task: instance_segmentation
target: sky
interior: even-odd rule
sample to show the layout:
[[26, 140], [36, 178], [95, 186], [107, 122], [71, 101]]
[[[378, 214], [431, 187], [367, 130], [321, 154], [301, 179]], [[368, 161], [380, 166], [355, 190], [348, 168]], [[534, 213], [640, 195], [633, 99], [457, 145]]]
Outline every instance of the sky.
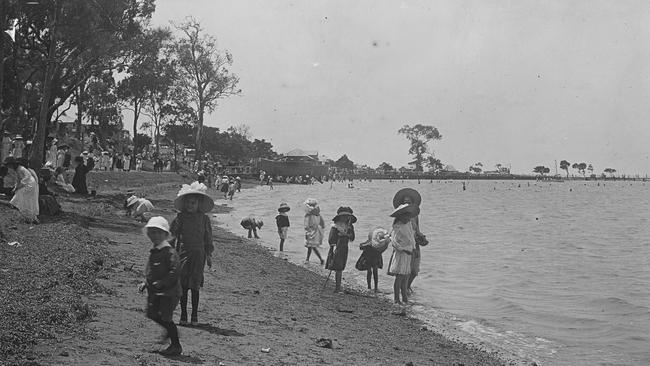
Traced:
[[243, 123], [250, 126], [253, 138], [265, 138], [281, 153], [297, 148], [314, 150], [335, 160], [345, 153], [355, 162], [375, 167], [385, 161], [398, 168], [409, 163], [409, 142], [396, 131], [405, 124], [423, 124], [437, 127], [443, 139], [429, 144], [436, 157], [462, 171], [480, 161], [490, 170], [498, 163], [509, 166], [517, 173], [531, 173], [534, 166], [545, 165], [555, 171], [555, 161], [592, 163], [597, 174], [609, 166], [624, 174], [650, 174], [650, 3], [645, 1], [547, 0], [482, 1], [308, 0], [158, 0], [152, 24], [166, 26], [192, 15], [201, 22], [206, 32], [217, 38], [219, 48], [230, 51], [235, 59], [231, 70], [239, 76], [242, 95], [220, 100], [217, 109], [206, 117], [205, 124], [223, 129]]

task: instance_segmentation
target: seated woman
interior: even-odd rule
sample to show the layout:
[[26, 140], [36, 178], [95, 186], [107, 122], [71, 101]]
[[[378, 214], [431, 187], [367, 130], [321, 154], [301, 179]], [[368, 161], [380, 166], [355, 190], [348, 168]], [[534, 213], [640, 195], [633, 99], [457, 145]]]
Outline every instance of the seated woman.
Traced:
[[39, 199], [38, 197], [40, 214], [43, 215], [55, 215], [61, 212], [61, 207], [56, 200], [53, 193], [48, 189], [48, 183], [52, 177], [50, 169], [45, 168], [40, 170], [39, 185]]
[[75, 189], [73, 185], [66, 182], [66, 180], [65, 176], [66, 176], [65, 170], [63, 167], [59, 167], [55, 169], [54, 178], [54, 182], [56, 186], [66, 192], [70, 193], [74, 193]]

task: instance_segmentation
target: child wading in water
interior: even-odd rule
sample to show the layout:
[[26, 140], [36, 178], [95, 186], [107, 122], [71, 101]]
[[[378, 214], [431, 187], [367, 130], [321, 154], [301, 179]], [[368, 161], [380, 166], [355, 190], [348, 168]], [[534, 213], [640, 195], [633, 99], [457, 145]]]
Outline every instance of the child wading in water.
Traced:
[[330, 249], [328, 255], [325, 268], [331, 270], [336, 271], [335, 278], [335, 292], [341, 292], [341, 288], [342, 272], [346, 267], [348, 252], [348, 243], [355, 240], [355, 234], [353, 225], [357, 220], [350, 207], [341, 207], [337, 210], [337, 214], [332, 221], [334, 222], [330, 231], [328, 241], [330, 245]]
[[374, 292], [378, 292], [378, 269], [383, 268], [383, 261], [382, 254], [385, 250], [390, 242], [390, 238], [386, 229], [378, 227], [371, 230], [368, 235], [368, 240], [360, 244], [360, 248], [363, 252], [357, 264], [357, 268], [362, 261], [367, 272], [367, 285], [369, 290], [372, 289], [371, 282], [374, 278]]
[[324, 222], [320, 214], [320, 209], [317, 200], [310, 198], [305, 201], [306, 208], [305, 206], [306, 212], [304, 220], [305, 236], [306, 243], [304, 247], [308, 247], [306, 260], [308, 263], [313, 250], [320, 261], [321, 265], [325, 263], [318, 250], [318, 249], [322, 244], [324, 233]]
[[[412, 253], [415, 248], [415, 240], [413, 227], [409, 220], [419, 214], [419, 207], [414, 205], [402, 204], [396, 208], [390, 216], [395, 218], [393, 225], [393, 232], [391, 236], [391, 242], [393, 249], [388, 270], [389, 275], [395, 276], [394, 287], [394, 301], [399, 304], [408, 302], [407, 285], [411, 269], [411, 257]], [[401, 302], [400, 299], [400, 292], [401, 294]]]
[[180, 355], [182, 351], [177, 328], [172, 319], [174, 311], [181, 295], [181, 288], [179, 275], [180, 263], [179, 256], [167, 240], [170, 234], [169, 224], [165, 218], [158, 216], [150, 219], [145, 226], [144, 231], [153, 244], [146, 267], [146, 281], [140, 285], [140, 293], [146, 288], [148, 293], [146, 315], [167, 330], [165, 338], [171, 338], [171, 345], [159, 353], [165, 355]]
[[195, 182], [190, 185], [183, 185], [174, 202], [175, 208], [180, 211], [172, 222], [171, 229], [180, 258], [182, 268], [180, 274], [182, 290], [180, 325], [187, 325], [187, 309], [188, 291], [191, 290], [191, 300], [192, 304], [191, 325], [198, 325], [198, 314], [199, 292], [204, 283], [204, 266], [212, 267], [211, 255], [214, 249], [212, 238], [212, 228], [210, 218], [205, 214], [213, 209], [215, 203], [207, 194], [207, 187], [203, 184]]
[[278, 230], [278, 234], [280, 238], [279, 250], [283, 251], [285, 241], [287, 237], [287, 232], [290, 225], [289, 219], [287, 213], [290, 209], [287, 203], [282, 202], [278, 210], [279, 214], [276, 217], [276, 222]]

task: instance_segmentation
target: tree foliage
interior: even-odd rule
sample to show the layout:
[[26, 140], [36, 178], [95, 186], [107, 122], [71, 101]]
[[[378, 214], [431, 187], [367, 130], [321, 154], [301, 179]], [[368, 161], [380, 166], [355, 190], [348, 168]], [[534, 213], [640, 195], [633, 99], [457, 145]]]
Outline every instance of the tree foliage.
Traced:
[[175, 25], [181, 36], [170, 45], [177, 66], [178, 78], [176, 82], [176, 99], [178, 103], [195, 110], [196, 118], [196, 127], [195, 146], [199, 157], [202, 152], [204, 116], [206, 112], [212, 112], [217, 106], [218, 100], [242, 92], [237, 87], [239, 80], [238, 76], [230, 72], [229, 68], [233, 62], [233, 57], [229, 52], [218, 50], [215, 38], [205, 33], [198, 21], [190, 17], [185, 22]]
[[566, 171], [567, 179], [569, 174], [568, 169], [570, 167], [571, 163], [566, 160], [562, 160], [560, 163], [560, 169], [564, 170]]
[[543, 166], [536, 166], [533, 170], [534, 173], [537, 173], [543, 176], [543, 175], [548, 173], [550, 172], [550, 168]]
[[439, 140], [443, 137], [436, 128], [428, 125], [417, 124], [413, 126], [405, 125], [397, 131], [398, 133], [404, 135], [410, 143], [409, 154], [413, 156], [414, 160], [410, 164], [415, 165], [415, 171], [423, 171], [423, 165], [427, 158], [427, 155], [430, 155], [428, 146], [427, 144], [431, 141]]
[[40, 167], [44, 158], [45, 139], [51, 116], [72, 96], [73, 92], [93, 75], [99, 75], [102, 71], [117, 69], [127, 61], [132, 49], [132, 40], [141, 33], [154, 9], [154, 0], [68, 0], [64, 1], [43, 0], [36, 6], [23, 2], [17, 12], [18, 27], [15, 46], [17, 47], [16, 74], [23, 75], [16, 78], [24, 85], [31, 83], [41, 96], [40, 110], [30, 153], [30, 164], [35, 167]]

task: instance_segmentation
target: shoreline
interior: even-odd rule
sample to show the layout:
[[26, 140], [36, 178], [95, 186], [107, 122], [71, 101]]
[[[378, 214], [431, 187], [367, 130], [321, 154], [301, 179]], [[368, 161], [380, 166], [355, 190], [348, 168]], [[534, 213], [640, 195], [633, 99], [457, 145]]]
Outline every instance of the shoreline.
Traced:
[[[521, 355], [495, 344], [490, 343], [466, 331], [461, 329], [461, 319], [463, 324], [471, 324], [486, 331], [494, 331], [490, 326], [480, 324], [474, 319], [448, 313], [417, 301], [417, 295], [414, 303], [399, 309], [405, 309], [408, 317], [420, 323], [419, 327], [436, 333], [453, 342], [457, 342], [487, 353], [505, 363], [509, 365], [541, 365], [540, 361], [532, 358], [528, 355]], [[239, 207], [232, 207], [230, 211], [212, 215], [216, 220], [215, 224], [232, 235], [251, 242], [263, 248], [272, 256], [289, 262], [296, 266], [312, 272], [325, 279], [328, 275], [328, 271], [313, 258], [308, 262], [304, 261], [303, 253], [289, 250], [280, 253], [277, 249], [277, 238], [274, 233], [267, 230], [262, 234], [260, 239], [247, 239], [245, 231], [239, 227], [238, 222], [233, 223], [222, 221], [222, 215], [240, 217], [247, 216]], [[382, 284], [383, 291], [378, 294], [371, 294], [366, 288], [365, 272], [354, 272], [344, 272], [343, 279], [343, 287], [348, 291], [352, 291], [359, 296], [373, 297], [382, 302], [386, 302], [389, 306], [396, 307], [392, 302], [392, 282]], [[348, 267], [354, 268], [354, 255], [348, 258]], [[325, 291], [332, 292], [333, 286], [329, 286]], [[324, 243], [322, 255], [327, 256]], [[253, 189], [265, 189], [265, 187], [249, 187]]]
[[[161, 330], [143, 315], [145, 297], [135, 289], [142, 276], [142, 272], [149, 248], [140, 231], [141, 224], [122, 216], [120, 199], [123, 195], [103, 196], [108, 190], [97, 190], [104, 201], [98, 209], [97, 199], [62, 199], [64, 208], [79, 215], [88, 213], [85, 229], [79, 230], [97, 239], [112, 258], [98, 270], [97, 282], [111, 291], [93, 292], [81, 297], [97, 315], [88, 323], [76, 325], [83, 329], [68, 333], [63, 330], [52, 339], [41, 339], [38, 346], [24, 358], [14, 358], [16, 364], [50, 364], [85, 365], [98, 363], [128, 365], [199, 363], [232, 365], [239, 364], [378, 364], [503, 365], [507, 362], [469, 345], [453, 341], [428, 329], [421, 321], [410, 317], [387, 301], [371, 297], [352, 289], [344, 295], [336, 295], [321, 290], [324, 280], [321, 275], [276, 257], [265, 248], [215, 225], [214, 236], [216, 249], [213, 269], [206, 272], [206, 284], [202, 293], [199, 321], [211, 324], [200, 328], [180, 327], [184, 355], [168, 359], [151, 351], [161, 348], [154, 343]], [[156, 213], [169, 218], [173, 217], [172, 201], [177, 189], [177, 182], [167, 182], [160, 185], [139, 185], [156, 206]], [[72, 225], [64, 219], [41, 223], [35, 230], [58, 224]], [[321, 348], [315, 343], [323, 338], [332, 340], [332, 348]], [[222, 212], [226, 210], [222, 207], [215, 210]]]

